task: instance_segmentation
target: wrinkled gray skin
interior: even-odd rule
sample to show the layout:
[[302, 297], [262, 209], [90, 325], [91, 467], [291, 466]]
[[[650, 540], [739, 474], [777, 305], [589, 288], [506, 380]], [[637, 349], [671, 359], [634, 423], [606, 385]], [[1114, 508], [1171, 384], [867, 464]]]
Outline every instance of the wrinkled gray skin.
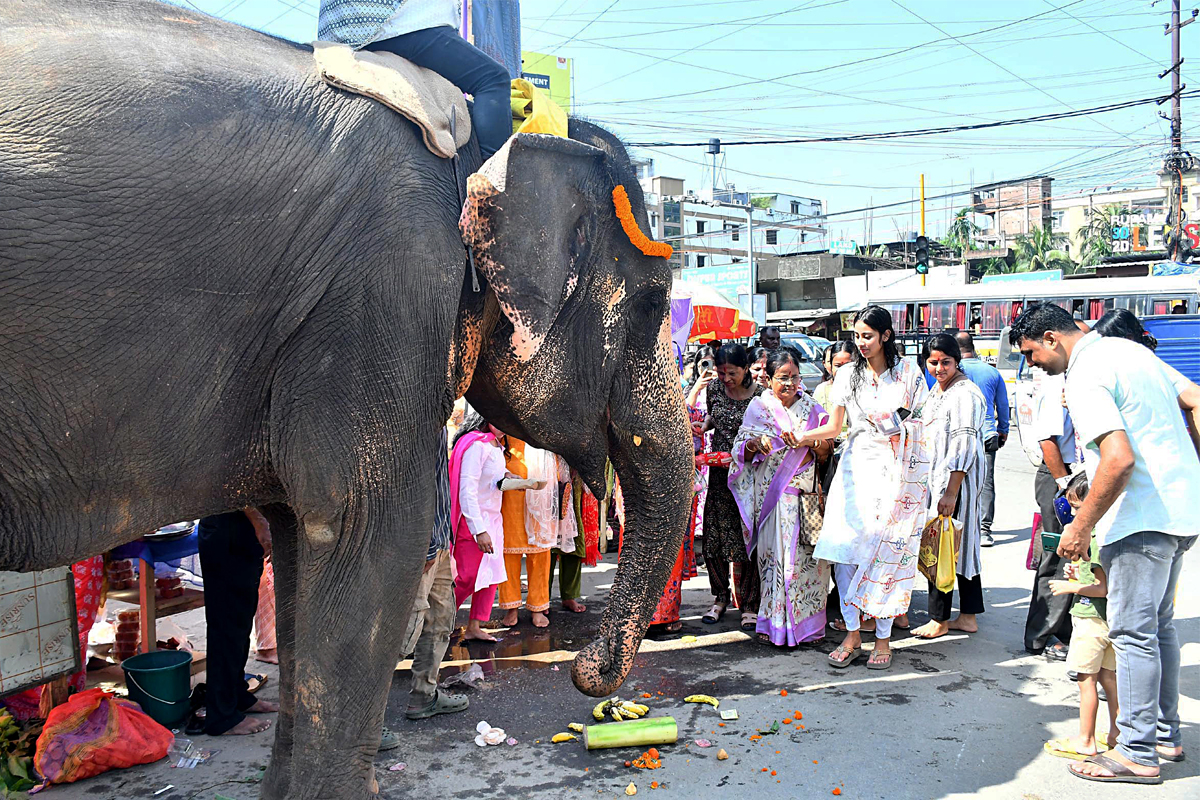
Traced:
[[[629, 511], [627, 538], [599, 640], [579, 654], [572, 676], [592, 695], [608, 694], [626, 675], [687, 527], [691, 475], [688, 428], [667, 337], [669, 265], [635, 250], [615, 219], [610, 191], [623, 183], [645, 229], [640, 192], [621, 144], [599, 128], [572, 122], [572, 141], [522, 136], [507, 153], [503, 192], [483, 192], [462, 216], [467, 237], [478, 245], [484, 292], [475, 295], [467, 276], [452, 165], [426, 152], [411, 124], [384, 107], [315, 82], [309, 50], [168, 5], [126, 0], [5, 0], [0, 5], [0, 570], [26, 570], [71, 563], [175, 520], [261, 505], [273, 524], [283, 703], [264, 798], [354, 798], [376, 790], [372, 769], [389, 685], [432, 524], [432, 477], [441, 426], [462, 391], [501, 428], [563, 455], [598, 487], [606, 456], [618, 467]], [[470, 144], [462, 176], [478, 167], [478, 150]]]

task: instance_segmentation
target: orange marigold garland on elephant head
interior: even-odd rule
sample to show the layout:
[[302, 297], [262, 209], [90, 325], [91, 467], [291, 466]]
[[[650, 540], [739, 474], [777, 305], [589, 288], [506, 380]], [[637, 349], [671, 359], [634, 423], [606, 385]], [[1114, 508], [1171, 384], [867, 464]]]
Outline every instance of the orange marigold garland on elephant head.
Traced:
[[633, 245], [646, 255], [654, 257], [670, 258], [673, 253], [673, 248], [669, 243], [653, 241], [647, 237], [640, 228], [633, 214], [630, 201], [624, 186], [618, 184], [614, 189], [612, 195], [617, 217], [621, 223], [623, 229]]

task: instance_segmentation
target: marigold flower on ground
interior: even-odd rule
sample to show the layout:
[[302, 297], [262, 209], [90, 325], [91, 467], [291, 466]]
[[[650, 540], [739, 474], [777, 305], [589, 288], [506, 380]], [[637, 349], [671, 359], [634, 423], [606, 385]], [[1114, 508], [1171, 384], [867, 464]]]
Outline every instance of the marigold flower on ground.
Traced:
[[836, 787], [832, 790], [832, 794], [836, 796], [840, 796], [841, 794], [841, 789]]

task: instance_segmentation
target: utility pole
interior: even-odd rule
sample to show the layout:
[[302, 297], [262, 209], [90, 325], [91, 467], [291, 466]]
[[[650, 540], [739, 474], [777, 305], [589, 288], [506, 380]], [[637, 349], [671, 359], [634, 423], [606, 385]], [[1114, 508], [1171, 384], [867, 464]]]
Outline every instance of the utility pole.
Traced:
[[747, 227], [747, 247], [749, 274], [749, 315], [753, 320], [754, 298], [757, 291], [757, 271], [753, 249], [753, 214], [754, 208], [752, 199], [748, 194], [746, 208], [748, 220]]
[[1183, 61], [1181, 56], [1180, 35], [1181, 28], [1196, 20], [1200, 9], [1193, 9], [1190, 19], [1180, 22], [1180, 0], [1171, 0], [1171, 22], [1165, 26], [1165, 34], [1171, 36], [1171, 67], [1159, 75], [1160, 80], [1170, 72], [1172, 84], [1171, 100], [1172, 104], [1171, 121], [1171, 141], [1170, 150], [1164, 162], [1164, 169], [1171, 174], [1171, 195], [1169, 199], [1167, 224], [1174, 230], [1168, 235], [1167, 249], [1173, 258], [1180, 259], [1184, 252], [1182, 230], [1183, 224], [1182, 173], [1193, 166], [1191, 155], [1182, 149], [1181, 92], [1186, 86], [1181, 84], [1181, 68]]

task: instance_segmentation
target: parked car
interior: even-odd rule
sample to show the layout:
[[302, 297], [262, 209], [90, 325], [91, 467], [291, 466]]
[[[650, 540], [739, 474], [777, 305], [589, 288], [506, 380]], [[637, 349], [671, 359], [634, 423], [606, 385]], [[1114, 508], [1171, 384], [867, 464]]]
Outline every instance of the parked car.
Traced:
[[817, 362], [805, 361], [799, 365], [800, 377], [802, 383], [806, 391], [811, 395], [817, 386], [825, 380], [825, 375], [823, 369], [819, 366]]
[[791, 332], [781, 334], [781, 345], [795, 347], [807, 360], [820, 362], [823, 351], [814, 341], [812, 338], [807, 335]]

